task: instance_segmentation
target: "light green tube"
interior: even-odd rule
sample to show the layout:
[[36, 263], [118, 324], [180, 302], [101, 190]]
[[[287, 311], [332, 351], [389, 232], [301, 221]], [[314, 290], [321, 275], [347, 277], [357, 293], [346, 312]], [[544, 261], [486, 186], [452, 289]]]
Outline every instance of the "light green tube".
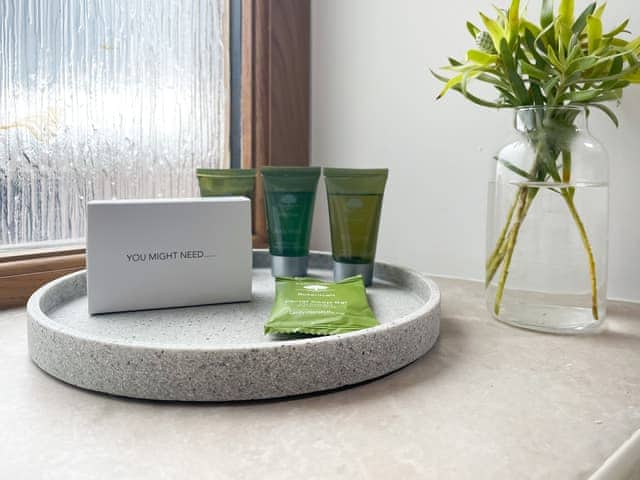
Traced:
[[272, 272], [274, 276], [303, 277], [307, 275], [309, 244], [316, 191], [321, 169], [317, 167], [263, 167], [260, 171], [262, 175], [264, 191], [269, 246], [272, 262]]
[[[198, 168], [196, 172], [202, 197], [229, 196], [242, 196], [250, 198], [253, 207], [255, 199], [256, 169], [212, 169]], [[255, 215], [254, 208], [252, 208], [252, 232], [255, 232]]]
[[333, 261], [334, 259], [334, 279], [338, 281], [360, 273], [364, 278], [366, 286], [371, 285], [372, 281], [383, 196], [389, 169], [356, 169], [324, 168], [324, 173], [328, 199]]
[[198, 168], [196, 172], [202, 197], [217, 196], [244, 196], [248, 197], [253, 201], [254, 197], [256, 173], [256, 169], [210, 169]]

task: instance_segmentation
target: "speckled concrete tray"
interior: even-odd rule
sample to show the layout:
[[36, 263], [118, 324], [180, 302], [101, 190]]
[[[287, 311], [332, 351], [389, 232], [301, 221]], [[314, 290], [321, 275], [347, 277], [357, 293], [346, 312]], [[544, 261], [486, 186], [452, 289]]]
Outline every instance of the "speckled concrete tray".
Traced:
[[[381, 325], [367, 330], [327, 337], [285, 339], [263, 336], [263, 325], [267, 320], [273, 300], [274, 284], [268, 269], [268, 252], [257, 250], [254, 254], [253, 302], [248, 303], [217, 305], [90, 316], [87, 312], [86, 272], [78, 272], [49, 283], [32, 295], [27, 307], [30, 318], [28, 326], [29, 351], [32, 359], [41, 369], [66, 382], [87, 389], [123, 396], [148, 399], [190, 401], [227, 401], [274, 398], [328, 390], [373, 379], [403, 367], [426, 353], [438, 339], [440, 296], [437, 285], [421, 274], [395, 266], [380, 263], [376, 265], [374, 285], [367, 289], [370, 303]], [[310, 260], [310, 276], [330, 278], [331, 256], [323, 253], [313, 253]]]

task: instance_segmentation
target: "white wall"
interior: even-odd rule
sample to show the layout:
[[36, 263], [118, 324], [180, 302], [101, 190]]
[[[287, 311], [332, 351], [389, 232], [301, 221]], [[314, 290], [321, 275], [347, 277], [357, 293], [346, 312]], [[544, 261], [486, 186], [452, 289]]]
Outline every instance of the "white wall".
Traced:
[[[432, 274], [478, 279], [483, 277], [487, 180], [490, 156], [508, 135], [511, 127], [511, 113], [482, 109], [464, 100], [455, 92], [438, 102], [433, 99], [442, 86], [428, 74], [428, 68], [445, 64], [448, 55], [462, 57], [473, 41], [464, 28], [466, 20], [477, 22], [477, 10], [491, 12], [491, 1], [450, 0], [443, 2], [415, 0], [312, 0], [312, 163], [319, 166], [388, 167], [390, 171], [379, 240], [378, 259], [401, 263]], [[610, 297], [640, 301], [640, 89], [628, 90], [620, 113], [622, 126], [618, 131], [604, 118], [592, 119], [592, 131], [605, 143], [611, 155]], [[324, 188], [319, 191], [312, 248], [331, 250]], [[631, 29], [640, 35], [640, 3], [621, 0], [610, 0], [607, 14], [613, 21], [632, 16]], [[537, 16], [537, 3], [532, 1], [530, 11]], [[578, 0], [578, 8], [587, 4]]]

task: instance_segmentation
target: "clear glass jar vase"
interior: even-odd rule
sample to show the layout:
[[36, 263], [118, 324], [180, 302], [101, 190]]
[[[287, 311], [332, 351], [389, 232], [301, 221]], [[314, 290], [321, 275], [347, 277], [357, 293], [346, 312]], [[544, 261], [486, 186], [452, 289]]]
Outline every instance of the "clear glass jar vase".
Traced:
[[588, 111], [582, 107], [524, 107], [515, 110], [515, 138], [494, 156], [493, 174], [489, 184], [487, 233], [486, 300], [490, 312], [498, 320], [516, 326], [535, 330], [558, 333], [592, 332], [601, 329], [606, 315], [608, 227], [608, 156], [606, 150], [590, 133], [587, 123]]

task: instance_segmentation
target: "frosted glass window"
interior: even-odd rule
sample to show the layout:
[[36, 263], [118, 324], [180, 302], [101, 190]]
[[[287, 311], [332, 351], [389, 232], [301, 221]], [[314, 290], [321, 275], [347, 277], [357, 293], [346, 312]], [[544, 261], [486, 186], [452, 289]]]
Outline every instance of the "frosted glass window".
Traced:
[[79, 242], [85, 236], [86, 202], [91, 199], [197, 196], [196, 167], [226, 167], [227, 110], [225, 0], [0, 0], [0, 248]]

